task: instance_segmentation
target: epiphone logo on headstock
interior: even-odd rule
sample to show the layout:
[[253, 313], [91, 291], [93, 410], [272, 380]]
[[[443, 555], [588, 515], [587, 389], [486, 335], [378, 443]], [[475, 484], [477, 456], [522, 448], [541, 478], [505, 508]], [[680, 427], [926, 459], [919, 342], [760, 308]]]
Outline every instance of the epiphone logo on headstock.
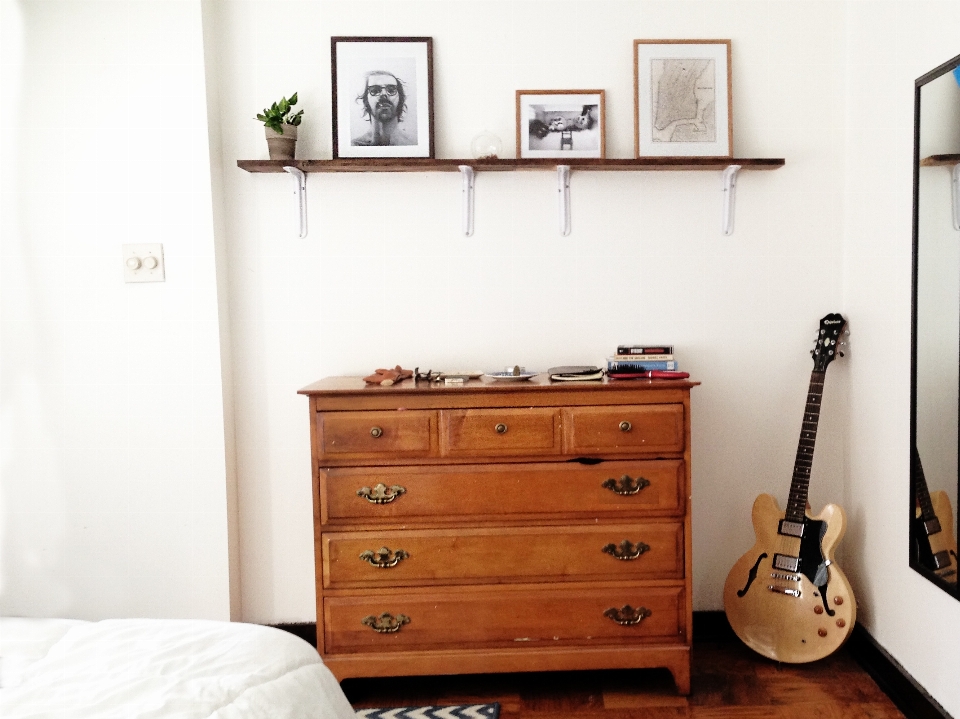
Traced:
[[827, 325], [834, 324], [838, 324], [842, 323], [842, 320], [828, 320], [824, 319], [824, 324], [829, 324]]

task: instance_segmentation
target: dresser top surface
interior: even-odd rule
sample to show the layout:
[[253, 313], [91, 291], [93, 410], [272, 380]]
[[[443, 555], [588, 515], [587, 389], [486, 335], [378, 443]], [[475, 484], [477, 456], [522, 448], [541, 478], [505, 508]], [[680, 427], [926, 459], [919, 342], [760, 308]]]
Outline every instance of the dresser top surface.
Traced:
[[407, 379], [390, 386], [365, 383], [360, 376], [345, 376], [324, 378], [299, 390], [299, 394], [311, 396], [340, 396], [349, 395], [372, 396], [397, 396], [478, 393], [488, 394], [537, 392], [542, 393], [562, 393], [644, 391], [685, 390], [698, 386], [699, 382], [682, 379], [633, 379], [625, 380], [604, 378], [598, 381], [551, 381], [545, 372], [530, 379], [513, 381], [495, 380], [484, 378], [468, 380], [460, 384], [448, 384]]

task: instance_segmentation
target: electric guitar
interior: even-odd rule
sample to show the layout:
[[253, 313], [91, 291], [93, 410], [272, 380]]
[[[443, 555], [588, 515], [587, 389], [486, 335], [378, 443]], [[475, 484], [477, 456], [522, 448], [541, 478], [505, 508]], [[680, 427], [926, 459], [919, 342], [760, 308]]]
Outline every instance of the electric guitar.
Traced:
[[834, 313], [822, 318], [813, 355], [814, 363], [786, 511], [781, 510], [775, 498], [767, 493], [759, 495], [753, 505], [752, 518], [756, 539], [754, 546], [738, 560], [729, 573], [724, 588], [724, 604], [727, 617], [737, 636], [752, 649], [773, 660], [791, 663], [810, 662], [827, 656], [840, 647], [848, 637], [855, 623], [856, 605], [850, 585], [833, 558], [833, 551], [845, 532], [845, 515], [838, 505], [828, 504], [818, 516], [808, 516], [808, 490], [826, 368], [839, 354], [838, 343], [846, 323], [842, 315]]
[[914, 524], [912, 533], [917, 562], [951, 584], [957, 582], [957, 542], [952, 532], [954, 526], [953, 513], [947, 493], [941, 490], [929, 493], [918, 452], [915, 447], [912, 454], [913, 472], [915, 481], [916, 505]]

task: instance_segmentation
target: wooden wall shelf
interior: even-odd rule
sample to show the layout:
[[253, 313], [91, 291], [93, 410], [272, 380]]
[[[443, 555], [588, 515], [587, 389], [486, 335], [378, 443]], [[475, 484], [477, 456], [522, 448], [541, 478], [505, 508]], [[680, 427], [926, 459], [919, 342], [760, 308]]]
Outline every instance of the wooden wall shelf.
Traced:
[[937, 155], [932, 155], [922, 159], [919, 164], [922, 166], [950, 166], [960, 164], [960, 154], [941, 154]]
[[573, 170], [610, 171], [696, 171], [723, 170], [732, 165], [739, 165], [742, 169], [759, 170], [777, 169], [786, 163], [782, 158], [658, 157], [634, 159], [489, 159], [485, 160], [469, 159], [387, 158], [367, 159], [305, 160], [237, 160], [238, 167], [252, 173], [283, 173], [283, 166], [291, 166], [307, 172], [458, 172], [461, 166], [470, 166], [476, 171], [509, 171], [554, 170], [559, 165], [567, 165]]
[[723, 235], [732, 235], [736, 177], [740, 170], [774, 170], [786, 164], [783, 158], [664, 157], [663, 157], [631, 159], [586, 159], [582, 158], [516, 159], [454, 159], [396, 158], [313, 160], [237, 160], [238, 167], [250, 173], [289, 173], [297, 179], [300, 217], [300, 237], [306, 237], [306, 177], [307, 173], [380, 172], [459, 172], [462, 178], [463, 235], [473, 235], [474, 213], [474, 176], [477, 171], [557, 171], [560, 206], [560, 232], [564, 237], [570, 233], [570, 174], [573, 170], [582, 171], [722, 171], [724, 197], [722, 227]]

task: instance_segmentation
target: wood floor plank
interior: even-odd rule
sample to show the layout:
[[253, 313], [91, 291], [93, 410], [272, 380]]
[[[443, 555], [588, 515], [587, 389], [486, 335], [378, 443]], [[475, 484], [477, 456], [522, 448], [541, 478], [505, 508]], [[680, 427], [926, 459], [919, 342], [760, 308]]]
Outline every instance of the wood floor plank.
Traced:
[[437, 677], [403, 677], [344, 680], [343, 687], [354, 708], [417, 706], [500, 702], [502, 719], [904, 719], [903, 714], [843, 648], [824, 660], [802, 665], [780, 664], [759, 656], [734, 639], [695, 643], [693, 655], [692, 692], [689, 697], [678, 696], [670, 673], [663, 669], [568, 672], [545, 672]]

